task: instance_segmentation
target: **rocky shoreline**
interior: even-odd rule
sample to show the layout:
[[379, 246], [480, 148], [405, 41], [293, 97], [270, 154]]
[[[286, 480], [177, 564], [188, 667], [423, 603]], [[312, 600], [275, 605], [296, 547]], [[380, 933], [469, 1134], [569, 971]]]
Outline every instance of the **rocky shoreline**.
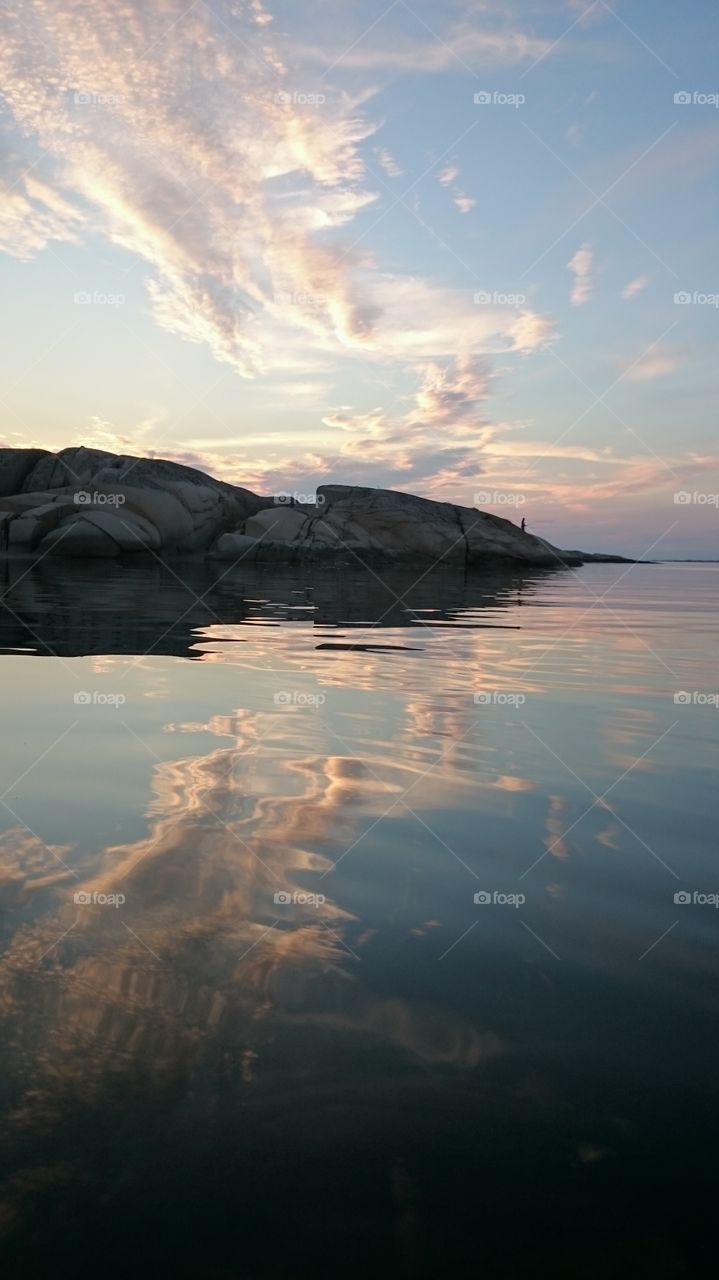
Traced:
[[623, 562], [623, 557], [563, 550], [503, 519], [482, 511], [396, 491], [332, 484], [320, 486], [312, 502], [297, 501], [289, 494], [262, 496], [171, 461], [114, 454], [80, 446], [53, 453], [38, 449], [0, 448], [0, 556], [94, 559], [151, 553], [161, 558], [189, 555], [252, 563], [348, 562], [363, 564], [386, 561], [471, 566], [504, 562], [543, 567], [575, 566], [593, 560]]

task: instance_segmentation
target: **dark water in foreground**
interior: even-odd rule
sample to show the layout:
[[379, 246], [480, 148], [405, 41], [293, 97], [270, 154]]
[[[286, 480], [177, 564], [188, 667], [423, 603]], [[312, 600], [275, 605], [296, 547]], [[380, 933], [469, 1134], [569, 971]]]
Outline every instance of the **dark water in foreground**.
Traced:
[[435, 570], [414, 588], [412, 577], [338, 570], [252, 573], [190, 565], [67, 569], [51, 563], [0, 570], [0, 672], [4, 699], [0, 757], [0, 1102], [2, 1121], [0, 1240], [6, 1276], [149, 1276], [217, 1278], [427, 1276], [685, 1277], [713, 1274], [717, 1163], [717, 754], [717, 566], [591, 566], [577, 572], [471, 579]]

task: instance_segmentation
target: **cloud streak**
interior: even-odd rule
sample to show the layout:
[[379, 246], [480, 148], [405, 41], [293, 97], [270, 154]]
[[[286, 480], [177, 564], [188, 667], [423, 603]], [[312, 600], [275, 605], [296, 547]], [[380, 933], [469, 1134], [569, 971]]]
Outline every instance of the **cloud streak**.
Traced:
[[642, 275], [627, 283], [622, 291], [621, 296], [624, 300], [632, 300], [649, 285], [649, 276]]
[[[380, 125], [367, 117], [368, 90], [353, 97], [320, 80], [316, 85], [285, 69], [285, 49], [271, 37], [271, 16], [258, 2], [242, 7], [219, 0], [215, 8], [170, 0], [156, 6], [130, 0], [97, 9], [90, 24], [80, 0], [16, 0], [0, 10], [3, 40], [0, 64], [8, 140], [17, 157], [0, 195], [0, 245], [25, 260], [56, 242], [82, 243], [100, 235], [133, 256], [144, 273], [150, 308], [158, 325], [181, 339], [208, 347], [216, 359], [248, 377], [281, 366], [288, 350], [310, 371], [313, 352], [414, 360], [451, 355], [469, 344], [449, 317], [468, 311], [465, 296], [422, 281], [394, 279], [391, 297], [383, 274], [351, 225], [380, 198], [367, 188], [363, 146]], [[470, 312], [470, 340], [508, 349], [518, 345], [517, 317], [497, 312], [480, 323]], [[547, 328], [532, 313], [521, 338], [526, 350]], [[379, 161], [391, 177], [401, 170], [385, 147]], [[468, 214], [474, 200], [456, 191], [457, 209]], [[421, 311], [410, 313], [404, 303], [413, 290]], [[504, 51], [510, 55], [519, 37], [512, 37]]]
[[470, 68], [537, 60], [549, 53], [553, 45], [549, 40], [528, 34], [515, 27], [492, 28], [486, 20], [482, 26], [476, 18], [454, 22], [437, 32], [432, 31], [419, 19], [412, 15], [412, 21], [397, 29], [392, 26], [390, 39], [386, 23], [379, 23], [374, 39], [366, 38], [360, 28], [359, 38], [349, 44], [324, 47], [320, 45], [305, 48], [303, 52], [307, 60], [334, 67], [340, 65], [343, 69], [375, 72], [439, 74], [463, 65]]
[[591, 297], [593, 290], [593, 279], [594, 257], [592, 246], [588, 243], [584, 243], [576, 252], [567, 265], [574, 278], [570, 296], [570, 304], [575, 307], [585, 304]]
[[[94, 13], [92, 23], [73, 0], [21, 0], [0, 13], [3, 41], [0, 65], [11, 146], [32, 156], [32, 174], [5, 183], [0, 208], [0, 236], [4, 249], [26, 259], [54, 241], [77, 240], [100, 234], [140, 259], [146, 271], [149, 300], [159, 325], [187, 340], [207, 344], [217, 358], [247, 375], [263, 367], [268, 337], [258, 316], [272, 313], [272, 299], [280, 291], [300, 299], [283, 313], [299, 328], [318, 329], [341, 342], [363, 341], [367, 320], [354, 275], [362, 259], [349, 253], [338, 266], [335, 249], [320, 242], [322, 233], [345, 226], [376, 197], [364, 189], [359, 144], [375, 130], [344, 94], [298, 94], [266, 36], [269, 15], [257, 4], [241, 22], [230, 5], [188, 7], [179, 0], [151, 7], [125, 1]], [[309, 294], [322, 300], [309, 314], [301, 299]]]

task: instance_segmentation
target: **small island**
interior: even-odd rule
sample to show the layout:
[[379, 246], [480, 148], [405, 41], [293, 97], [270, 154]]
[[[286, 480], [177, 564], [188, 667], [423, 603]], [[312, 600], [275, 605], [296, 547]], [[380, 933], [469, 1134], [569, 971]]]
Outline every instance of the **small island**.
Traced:
[[506, 519], [475, 509], [392, 490], [337, 484], [320, 485], [312, 502], [298, 501], [288, 492], [262, 496], [172, 461], [123, 455], [77, 446], [54, 453], [41, 449], [0, 448], [0, 552], [5, 556], [105, 558], [149, 552], [161, 557], [193, 555], [235, 561], [287, 564], [352, 558], [365, 564], [385, 561], [474, 566], [505, 562], [546, 567], [577, 566], [589, 561], [625, 562], [620, 556], [560, 549]]

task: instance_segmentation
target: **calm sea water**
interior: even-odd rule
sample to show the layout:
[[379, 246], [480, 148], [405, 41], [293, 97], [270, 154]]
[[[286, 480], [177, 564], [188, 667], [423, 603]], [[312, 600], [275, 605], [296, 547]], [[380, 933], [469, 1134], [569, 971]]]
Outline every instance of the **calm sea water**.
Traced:
[[542, 575], [494, 575], [357, 573], [350, 564], [313, 573], [208, 569], [200, 564], [66, 567], [47, 561], [36, 569], [4, 565], [0, 619], [3, 731], [0, 737], [0, 1095], [2, 1126], [0, 1237], [8, 1276], [139, 1275], [255, 1280], [279, 1277], [441, 1276], [678, 1277], [710, 1274], [717, 1167], [717, 740], [719, 733], [717, 566], [602, 566]]

